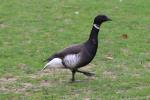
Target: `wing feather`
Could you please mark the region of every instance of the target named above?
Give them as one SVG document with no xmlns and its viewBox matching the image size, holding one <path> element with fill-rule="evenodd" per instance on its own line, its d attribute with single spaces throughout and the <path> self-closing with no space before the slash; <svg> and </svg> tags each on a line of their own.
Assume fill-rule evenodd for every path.
<svg viewBox="0 0 150 100">
<path fill-rule="evenodd" d="M 66 48 L 61 51 L 54 54 L 47 59 L 43 61 L 50 61 L 54 58 L 58 57 L 63 59 L 66 55 L 71 54 L 78 54 L 82 49 L 83 45 L 73 45 L 71 46 Z"/>
</svg>

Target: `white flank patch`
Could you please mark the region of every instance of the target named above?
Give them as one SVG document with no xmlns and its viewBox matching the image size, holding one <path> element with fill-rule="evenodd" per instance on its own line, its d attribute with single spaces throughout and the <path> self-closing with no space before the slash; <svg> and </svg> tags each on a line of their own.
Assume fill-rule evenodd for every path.
<svg viewBox="0 0 150 100">
<path fill-rule="evenodd" d="M 62 59 L 58 58 L 55 58 L 53 59 L 46 64 L 42 70 L 44 70 L 46 68 L 65 68 L 62 63 Z"/>
<path fill-rule="evenodd" d="M 78 54 L 72 54 L 65 56 L 64 61 L 64 62 L 67 67 L 73 68 L 78 64 L 80 59 L 80 55 Z"/>
</svg>

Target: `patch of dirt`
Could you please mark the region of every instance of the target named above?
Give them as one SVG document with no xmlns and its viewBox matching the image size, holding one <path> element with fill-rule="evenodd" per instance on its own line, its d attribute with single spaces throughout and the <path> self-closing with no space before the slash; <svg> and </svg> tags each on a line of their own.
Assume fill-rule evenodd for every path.
<svg viewBox="0 0 150 100">
<path fill-rule="evenodd" d="M 8 26 L 7 25 L 1 22 L 0 23 L 0 28 L 4 28 Z"/>
<path fill-rule="evenodd" d="M 40 82 L 40 86 L 45 86 L 43 87 L 48 86 L 50 85 L 48 80 L 43 80 Z"/>
<path fill-rule="evenodd" d="M 84 71 L 89 70 L 97 65 L 91 63 L 86 66 L 81 68 L 81 70 L 86 70 Z"/>
<path fill-rule="evenodd" d="M 150 68 L 150 62 L 148 62 L 144 64 L 144 68 Z"/>
<path fill-rule="evenodd" d="M 23 63 L 19 63 L 19 65 L 18 63 L 16 67 L 22 70 L 25 70 L 27 67 L 27 65 Z"/>
<path fill-rule="evenodd" d="M 104 44 L 108 45 L 112 45 L 113 43 L 114 42 L 110 39 L 108 38 L 103 41 L 104 43 Z"/>
<path fill-rule="evenodd" d="M 123 53 L 122 54 L 126 56 L 131 55 L 131 53 L 129 49 L 127 48 L 122 48 L 119 50 Z"/>
<path fill-rule="evenodd" d="M 33 84 L 29 83 L 22 83 L 23 88 L 26 88 L 33 87 Z"/>
<path fill-rule="evenodd" d="M 114 79 L 112 80 L 116 79 L 116 75 L 113 75 L 115 74 L 111 71 L 104 71 L 103 74 L 104 77 L 107 78 Z"/>
<path fill-rule="evenodd" d="M 13 92 L 20 93 L 24 92 L 29 89 L 33 87 L 34 86 L 30 83 L 23 83 L 20 85 L 23 85 L 19 88 L 14 89 L 16 90 L 12 90 Z"/>
<path fill-rule="evenodd" d="M 69 72 L 69 70 L 65 69 L 45 69 L 44 71 L 40 71 L 35 74 L 30 74 L 28 77 L 35 79 L 36 78 L 41 78 L 45 76 L 53 76 L 61 74 L 62 76 L 62 72 L 64 74 Z"/>
<path fill-rule="evenodd" d="M 65 31 L 64 28 L 60 28 L 59 30 L 58 28 L 58 32 L 64 32 Z"/>
<path fill-rule="evenodd" d="M 121 89 L 123 90 L 117 90 L 116 93 L 119 94 L 123 94 L 128 90 Z"/>
<path fill-rule="evenodd" d="M 140 77 L 140 74 L 136 73 L 133 73 L 132 76 L 135 77 Z"/>
<path fill-rule="evenodd" d="M 29 75 L 25 77 L 27 78 L 37 80 L 37 84 L 33 84 L 29 82 L 20 82 L 19 80 L 22 79 L 22 77 L 21 76 L 15 77 L 12 75 L 8 74 L 8 75 L 1 78 L 0 79 L 0 92 L 7 93 L 12 93 L 10 92 L 17 93 L 21 93 L 29 95 L 31 95 L 26 91 L 32 89 L 32 91 L 37 91 L 43 87 L 49 87 L 53 85 L 51 84 L 56 84 L 55 82 L 55 80 L 56 82 L 55 77 L 57 79 L 57 83 L 61 83 L 67 80 L 62 80 L 63 78 L 61 77 L 66 77 L 66 79 L 69 79 L 71 76 L 71 72 L 69 70 L 63 69 L 45 69 L 47 70 L 36 72 L 38 73 L 32 74 L 27 74 Z M 97 65 L 91 64 L 88 65 L 82 69 L 86 71 L 91 68 Z M 52 80 L 46 79 L 45 80 L 44 76 L 50 76 L 55 78 Z M 23 69 L 27 66 L 23 64 L 19 64 L 18 66 L 19 68 Z M 96 78 L 94 77 L 89 77 L 88 80 L 90 79 L 91 80 Z M 17 85 L 18 83 L 18 80 L 19 82 L 19 85 Z M 60 80 L 59 78 L 60 76 Z"/>
<path fill-rule="evenodd" d="M 2 84 L 6 84 L 14 82 L 16 82 L 17 78 L 13 77 L 7 77 L 3 78 L 0 78 L 0 82 L 1 86 Z"/>
<path fill-rule="evenodd" d="M 134 87 L 137 89 L 141 90 L 146 88 L 150 88 L 150 85 L 146 85 L 148 86 L 142 86 Z"/>
<path fill-rule="evenodd" d="M 8 93 L 9 92 L 18 93 L 22 93 L 29 89 L 33 87 L 34 86 L 30 83 L 24 83 L 20 84 L 23 86 L 17 88 L 15 87 L 8 88 L 4 86 L 0 87 L 0 92 L 4 92 Z"/>
<path fill-rule="evenodd" d="M 87 97 L 82 100 L 91 100 L 91 99 Z"/>
</svg>

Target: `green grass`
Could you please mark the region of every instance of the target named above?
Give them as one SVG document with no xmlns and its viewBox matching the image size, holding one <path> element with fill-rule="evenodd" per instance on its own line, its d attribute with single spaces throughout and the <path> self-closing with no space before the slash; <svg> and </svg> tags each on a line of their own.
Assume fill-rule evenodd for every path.
<svg viewBox="0 0 150 100">
<path fill-rule="evenodd" d="M 150 9 L 150 0 L 122 0 L 122 3 L 118 0 L 46 0 L 0 0 L 0 100 L 149 100 L 150 98 L 150 22 Z M 53 53 L 69 45 L 84 42 L 88 37 L 90 32 L 93 19 L 98 14 L 106 14 L 114 21 L 103 24 L 99 35 L 99 43 L 100 43 L 96 57 L 89 66 L 83 70 L 88 70 L 96 73 L 96 76 L 92 78 L 88 78 L 80 74 L 76 74 L 76 78 L 84 81 L 72 84 L 68 83 L 71 73 L 67 70 L 55 70 L 39 73 L 39 72 L 44 66 L 43 60 Z M 122 37 L 127 34 L 128 38 Z M 107 59 L 112 56 L 111 60 Z M 74 13 L 79 11 L 79 14 Z"/>
</svg>

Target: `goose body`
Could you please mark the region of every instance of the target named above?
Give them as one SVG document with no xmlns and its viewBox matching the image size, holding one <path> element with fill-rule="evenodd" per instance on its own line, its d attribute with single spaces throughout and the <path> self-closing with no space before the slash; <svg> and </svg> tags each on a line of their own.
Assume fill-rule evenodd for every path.
<svg viewBox="0 0 150 100">
<path fill-rule="evenodd" d="M 98 45 L 98 35 L 100 27 L 100 26 L 103 22 L 111 20 L 106 16 L 104 15 L 99 15 L 95 17 L 92 29 L 88 40 L 85 42 L 81 44 L 75 45 L 73 45 L 64 49 L 61 51 L 56 53 L 49 57 L 46 61 L 48 61 L 48 63 L 44 66 L 43 70 L 47 68 L 63 68 L 70 69 L 72 72 L 72 79 L 70 80 L 75 81 L 75 77 L 74 77 L 76 72 L 79 72 L 84 74 L 85 75 L 90 76 L 94 74 L 88 72 L 77 70 L 82 67 L 83 67 L 91 62 L 92 60 L 95 56 L 97 51 Z"/>
</svg>

